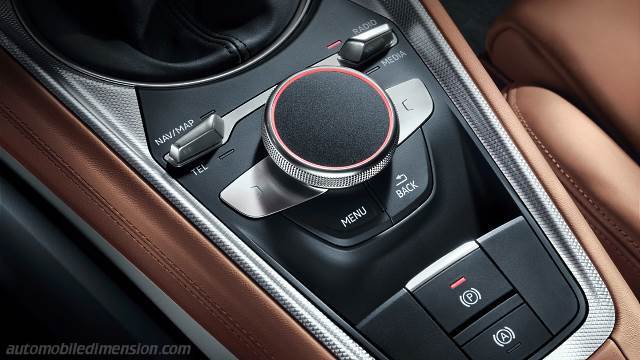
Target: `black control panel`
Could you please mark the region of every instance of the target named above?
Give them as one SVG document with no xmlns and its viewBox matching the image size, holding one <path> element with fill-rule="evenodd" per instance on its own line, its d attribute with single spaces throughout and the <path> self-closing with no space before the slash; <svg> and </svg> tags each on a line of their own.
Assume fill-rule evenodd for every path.
<svg viewBox="0 0 640 360">
<path fill-rule="evenodd" d="M 197 85 L 169 88 L 137 88 L 150 149 L 154 159 L 201 203 L 376 357 L 402 359 L 427 358 L 520 359 L 547 353 L 580 324 L 585 312 L 583 296 L 557 255 L 458 114 L 447 96 L 398 28 L 387 19 L 349 1 L 329 0 L 316 2 L 293 38 L 269 59 L 233 77 Z M 355 106 L 345 88 L 347 81 L 359 89 L 360 97 L 377 104 L 375 109 Z M 341 84 L 339 91 L 314 89 L 332 82 Z M 317 67 L 330 74 L 314 84 Z M 372 112 L 365 118 L 357 117 L 361 112 Z M 352 139 L 348 146 L 335 145 Z M 313 132 L 313 141 L 304 139 Z M 305 99 L 304 93 L 316 94 Z"/>
<path fill-rule="evenodd" d="M 439 355 L 443 349 L 419 349 L 408 345 L 423 341 L 420 334 L 436 332 L 434 324 L 439 325 L 442 348 L 447 344 L 451 352 L 458 354 L 464 353 L 472 359 L 525 359 L 547 343 L 578 315 L 579 306 L 578 301 L 570 286 L 553 263 L 524 218 L 518 217 L 478 239 L 458 247 L 411 279 L 403 289 L 373 312 L 359 324 L 358 328 L 377 342 L 391 355 L 400 358 L 424 358 L 426 354 L 433 356 Z M 418 329 L 405 330 L 406 324 L 389 322 L 388 318 L 401 318 L 417 312 L 425 312 L 421 316 L 427 319 L 412 325 Z M 403 339 L 394 339 L 396 330 Z"/>
</svg>

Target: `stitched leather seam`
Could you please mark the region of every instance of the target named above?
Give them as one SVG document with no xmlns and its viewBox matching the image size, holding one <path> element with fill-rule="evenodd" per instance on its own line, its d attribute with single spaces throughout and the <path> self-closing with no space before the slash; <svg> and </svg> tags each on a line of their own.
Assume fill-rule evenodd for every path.
<svg viewBox="0 0 640 360">
<path fill-rule="evenodd" d="M 630 359 L 624 352 L 624 348 L 619 345 L 616 338 L 615 340 L 612 335 L 609 339 L 609 340 L 613 342 L 622 356 L 624 360 Z"/>
<path fill-rule="evenodd" d="M 221 39 L 224 41 L 227 41 L 232 44 L 237 51 L 238 55 L 242 58 L 244 58 L 243 53 L 250 54 L 248 47 L 245 42 L 244 42 L 237 37 L 229 34 L 219 33 L 205 27 L 201 25 L 201 23 L 193 18 L 193 17 L 186 9 L 183 3 L 179 2 L 176 2 L 172 5 L 175 5 L 175 11 L 180 12 L 182 17 L 195 29 L 191 31 L 198 31 L 200 36 Z M 236 42 L 240 43 L 243 47 L 241 50 Z"/>
<path fill-rule="evenodd" d="M 231 42 L 225 39 L 207 34 L 203 32 L 185 16 L 179 8 L 173 6 L 169 6 L 165 4 L 165 6 L 174 17 L 177 20 L 192 34 L 196 36 L 200 39 L 206 42 L 218 44 L 223 46 L 229 55 L 231 55 L 237 58 L 239 64 L 242 60 L 242 57 L 236 46 Z"/>
<path fill-rule="evenodd" d="M 165 271 L 169 272 L 172 277 L 177 280 L 180 285 L 199 301 L 199 303 L 207 308 L 208 311 L 221 320 L 223 324 L 228 330 L 232 331 L 235 335 L 239 335 L 235 329 L 230 328 L 224 319 L 220 318 L 219 314 L 212 313 L 210 306 L 209 307 L 190 289 L 178 278 L 176 274 L 161 261 L 128 230 L 124 228 L 124 225 L 112 214 L 107 211 L 102 204 L 95 199 L 81 184 L 77 182 L 78 180 L 69 175 L 65 170 L 73 172 L 74 170 L 64 169 L 55 161 L 59 158 L 53 158 L 52 155 L 57 157 L 57 154 L 49 149 L 46 145 L 38 144 L 31 140 L 28 135 L 35 136 L 28 133 L 12 122 L 10 123 L 26 138 L 35 145 L 38 150 L 45 155 L 50 162 L 66 177 L 70 179 L 79 190 L 80 190 L 114 222 L 135 241 L 139 245 L 143 248 L 143 250 L 155 260 Z M 15 114 L 4 106 L 1 106 L 4 111 Z M 12 120 L 4 114 L 2 115 L 7 119 Z M 49 154 L 48 151 L 53 152 L 53 154 Z"/>
<path fill-rule="evenodd" d="M 606 250 L 611 250 L 621 258 L 623 259 L 623 261 L 633 268 L 635 274 L 640 275 L 640 268 L 636 262 L 632 261 L 622 250 L 619 246 L 618 241 L 612 241 L 609 237 L 604 231 L 600 230 L 598 226 L 593 223 L 595 222 L 587 220 L 587 222 L 598 238 L 603 242 L 608 245 L 604 247 L 608 249 Z"/>
<path fill-rule="evenodd" d="M 640 250 L 640 245 L 633 239 L 617 224 L 615 220 L 608 216 L 602 207 L 585 192 L 576 182 L 573 178 L 562 166 L 550 152 L 533 130 L 528 124 L 519 108 L 517 101 L 517 89 L 513 88 L 507 95 L 509 98 L 509 93 L 513 93 L 511 104 L 516 115 L 529 134 L 539 147 L 547 156 L 561 173 L 601 217 L 617 231 L 626 241 L 622 241 L 628 243 L 635 248 Z"/>
<path fill-rule="evenodd" d="M 206 308 L 208 312 L 217 317 L 227 329 L 231 331 L 246 343 L 246 340 L 238 333 L 236 329 L 229 327 L 230 326 L 221 315 L 215 312 L 214 310 L 221 312 L 228 317 L 230 316 L 225 311 L 221 309 L 220 305 L 210 301 L 217 309 L 212 308 L 210 304 L 204 302 L 199 296 L 186 286 L 180 278 L 149 250 L 144 244 L 140 243 L 140 239 L 136 238 L 129 230 L 125 229 L 124 225 L 119 222 L 125 219 L 115 217 L 106 210 L 100 202 L 95 199 L 80 183 L 65 171 L 60 165 L 56 163 L 56 160 L 61 161 L 65 166 L 69 167 L 57 154 L 45 145 L 38 144 L 31 140 L 28 135 L 38 138 L 37 136 L 31 132 L 31 134 L 25 132 L 15 124 L 11 122 L 13 126 L 21 132 L 28 140 L 34 144 L 39 151 L 45 155 L 48 159 L 64 176 L 68 178 L 95 204 L 114 222 L 133 239 L 136 243 L 142 247 L 144 251 L 152 257 L 165 271 L 169 272 L 172 277 L 177 280 L 180 285 L 186 290 L 202 305 Z M 14 116 L 16 115 L 9 109 L 4 106 L 1 106 L 3 110 L 10 113 Z M 70 169 L 65 169 L 77 177 L 79 177 L 79 175 Z M 198 289 L 200 288 L 187 277 L 188 280 Z M 235 326 L 240 327 L 236 322 L 232 320 Z M 12 120 L 4 114 L 3 117 Z M 58 157 L 53 159 L 51 155 Z M 184 273 L 178 268 L 178 272 Z M 87 183 L 80 177 L 81 181 Z M 85 184 L 83 185 L 91 187 L 89 186 L 91 185 Z M 157 250 L 164 255 L 161 250 Z M 146 242 L 149 242 L 148 237 Z M 111 209 L 117 211 L 111 207 Z"/>
<path fill-rule="evenodd" d="M 589 106 L 598 118 L 607 118 L 602 114 L 606 113 L 596 105 L 597 103 L 588 92 L 584 91 L 580 80 L 562 64 L 564 63 L 558 59 L 554 55 L 549 53 L 546 48 L 540 45 L 540 41 L 527 30 L 512 22 L 508 22 L 503 25 L 501 29 L 497 30 L 495 35 L 489 40 L 487 46 L 489 53 L 493 53 L 498 37 L 508 31 L 512 31 L 521 36 L 526 44 L 536 51 L 542 56 L 542 60 L 549 65 L 552 70 L 562 78 L 562 81 L 568 85 L 570 89 L 576 93 L 578 99 L 583 97 L 586 106 Z"/>
<path fill-rule="evenodd" d="M 258 351 L 257 347 L 268 357 L 274 359 L 273 355 L 258 342 L 218 304 L 174 263 L 145 235 L 124 217 L 105 199 L 78 174 L 53 150 L 46 145 L 33 131 L 28 125 L 21 121 L 17 115 L 9 108 L 1 103 L 0 108 L 5 111 L 1 115 L 6 119 L 50 161 L 63 175 L 71 180 L 77 188 L 104 212 L 115 223 L 125 232 L 149 255 L 210 313 L 220 320 L 227 329 L 252 348 L 254 352 Z M 139 237 L 141 237 L 159 253 L 163 259 L 171 264 L 175 271 L 182 275 L 200 294 L 195 292 L 173 271 L 146 247 L 130 230 L 126 229 L 122 221 L 129 225 Z M 111 210 L 116 213 L 118 217 L 106 210 L 105 205 Z M 241 335 L 238 330 L 242 331 Z M 251 340 L 247 340 L 245 336 Z"/>
</svg>

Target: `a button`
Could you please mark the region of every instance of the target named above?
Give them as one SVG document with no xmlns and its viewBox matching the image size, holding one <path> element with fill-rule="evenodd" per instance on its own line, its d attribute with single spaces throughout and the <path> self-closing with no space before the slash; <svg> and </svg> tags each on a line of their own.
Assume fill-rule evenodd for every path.
<svg viewBox="0 0 640 360">
<path fill-rule="evenodd" d="M 513 360 L 522 359 L 526 358 L 539 348 L 552 337 L 551 335 L 526 304 L 521 306 L 494 324 L 462 348 L 472 359 Z"/>
<path fill-rule="evenodd" d="M 397 222 L 426 200 L 432 188 L 432 181 L 429 157 L 425 140 L 421 131 L 417 131 L 396 149 L 391 162 L 386 169 L 371 180 L 369 184 L 374 194 L 382 204 L 394 222 Z"/>
<path fill-rule="evenodd" d="M 170 150 L 164 157 L 166 162 L 175 167 L 181 167 L 193 161 L 204 154 L 214 150 L 221 146 L 224 133 L 224 121 L 218 114 L 213 114 L 177 140 L 172 144 Z"/>
<path fill-rule="evenodd" d="M 521 297 L 519 294 L 515 294 L 508 299 L 504 301 L 460 332 L 453 338 L 455 342 L 460 345 L 464 345 L 498 320 L 502 318 L 520 306 L 523 302 Z"/>
<path fill-rule="evenodd" d="M 244 173 L 224 189 L 220 194 L 221 201 L 247 217 L 258 218 L 273 214 L 313 198 L 325 192 L 326 190 L 308 186 L 295 180 L 282 172 L 273 162 L 270 158 L 265 158 Z"/>
<path fill-rule="evenodd" d="M 380 233 L 390 225 L 390 220 L 388 216 L 369 194 L 362 184 L 351 188 L 330 190 L 321 196 L 292 208 L 283 213 L 297 223 L 318 236 L 336 245 L 343 246 L 352 246 Z"/>
<path fill-rule="evenodd" d="M 509 283 L 481 250 L 477 249 L 443 271 L 416 289 L 414 293 L 416 297 L 442 326 L 447 332 L 451 332 L 501 299 L 513 289 Z"/>
<path fill-rule="evenodd" d="M 426 87 L 422 81 L 418 79 L 412 79 L 386 89 L 386 91 L 394 105 L 400 125 L 399 144 L 403 141 L 424 123 L 432 113 L 434 106 L 433 101 Z"/>
<path fill-rule="evenodd" d="M 397 39 L 391 27 L 387 24 L 383 24 L 372 29 L 351 37 L 344 43 L 339 52 L 340 60 L 348 66 L 359 66 L 370 62 L 387 50 L 397 44 Z"/>
</svg>

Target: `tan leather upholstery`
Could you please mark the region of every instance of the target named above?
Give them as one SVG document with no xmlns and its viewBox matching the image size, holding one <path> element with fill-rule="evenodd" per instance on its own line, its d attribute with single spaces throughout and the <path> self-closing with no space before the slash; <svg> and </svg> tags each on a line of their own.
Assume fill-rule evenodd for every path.
<svg viewBox="0 0 640 360">
<path fill-rule="evenodd" d="M 422 0 L 423 4 L 475 83 L 486 99 L 550 196 L 601 275 L 611 294 L 616 309 L 616 323 L 610 339 L 618 346 L 620 352 L 628 359 L 640 359 L 640 304 L 572 199 L 546 160 L 545 156 L 536 145 L 472 50 L 438 0 Z M 604 346 L 610 346 L 607 341 Z"/>
<path fill-rule="evenodd" d="M 515 82 L 539 86 L 550 89 L 575 103 L 596 120 L 632 153 L 640 155 L 640 0 L 516 0 L 506 12 L 496 20 L 489 32 L 486 43 L 488 54 L 493 64 Z"/>
<path fill-rule="evenodd" d="M 238 357 L 244 359 L 328 359 L 333 357 L 308 333 L 200 233 L 163 198 L 40 85 L 9 56 L 0 50 L 0 146 L 24 166 L 199 323 Z"/>
<path fill-rule="evenodd" d="M 507 100 L 526 129 L 544 154 L 558 176 L 572 196 L 580 209 L 635 293 L 640 296 L 640 167 L 614 142 L 584 114 L 561 97 L 545 89 L 534 87 L 516 87 L 507 91 Z"/>
<path fill-rule="evenodd" d="M 623 360 L 627 358 L 623 355 L 618 347 L 613 341 L 609 339 L 589 358 L 592 360 Z"/>
</svg>

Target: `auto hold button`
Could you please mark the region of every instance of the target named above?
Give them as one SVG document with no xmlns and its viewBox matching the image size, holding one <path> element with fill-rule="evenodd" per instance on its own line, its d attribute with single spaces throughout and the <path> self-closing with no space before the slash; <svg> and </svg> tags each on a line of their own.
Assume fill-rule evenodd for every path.
<svg viewBox="0 0 640 360">
<path fill-rule="evenodd" d="M 551 338 L 551 334 L 544 326 L 527 305 L 524 304 L 494 324 L 468 343 L 463 346 L 463 350 L 473 359 L 518 360 L 526 358 Z"/>
<path fill-rule="evenodd" d="M 314 199 L 294 207 L 284 212 L 287 217 L 316 235 L 338 246 L 352 246 L 380 233 L 390 225 L 390 219 L 371 196 L 362 184 L 348 189 L 333 189 Z"/>
</svg>

